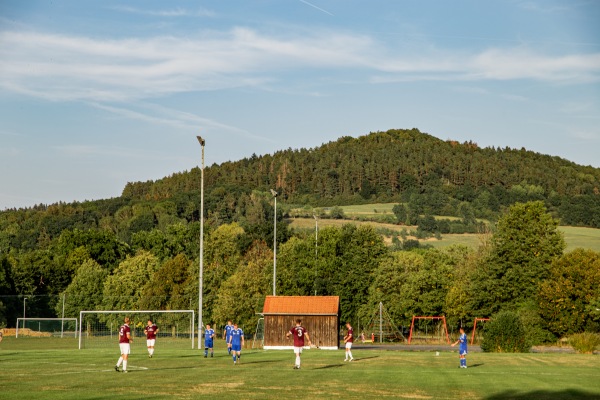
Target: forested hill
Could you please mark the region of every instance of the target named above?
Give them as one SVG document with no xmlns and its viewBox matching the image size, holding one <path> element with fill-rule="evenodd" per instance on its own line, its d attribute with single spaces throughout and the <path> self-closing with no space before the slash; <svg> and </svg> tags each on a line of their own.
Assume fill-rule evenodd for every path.
<svg viewBox="0 0 600 400">
<path fill-rule="evenodd" d="M 589 166 L 582 166 L 555 156 L 544 155 L 523 149 L 497 148 L 481 148 L 474 142 L 444 141 L 415 129 L 371 133 L 357 138 L 345 137 L 313 149 L 284 150 L 271 155 L 258 156 L 211 166 L 205 169 L 205 189 L 221 214 L 231 215 L 237 206 L 237 196 L 250 193 L 254 190 L 267 191 L 271 188 L 276 189 L 288 203 L 317 206 L 343 205 L 365 202 L 413 202 L 424 213 L 451 215 L 456 211 L 457 202 L 472 203 L 478 216 L 485 217 L 516 201 L 544 200 L 563 224 L 600 227 L 600 169 Z M 177 173 L 160 180 L 126 184 L 122 197 L 141 201 L 173 199 L 182 193 L 199 191 L 200 170 L 196 168 L 189 172 Z"/>
</svg>

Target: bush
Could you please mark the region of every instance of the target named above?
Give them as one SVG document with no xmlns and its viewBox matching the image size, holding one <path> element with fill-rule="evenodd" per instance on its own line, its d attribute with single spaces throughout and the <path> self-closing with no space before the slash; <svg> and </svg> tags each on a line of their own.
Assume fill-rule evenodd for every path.
<svg viewBox="0 0 600 400">
<path fill-rule="evenodd" d="M 595 349 L 600 345 L 600 335 L 593 333 L 587 332 L 572 335 L 569 339 L 569 344 L 579 353 L 592 354 Z"/>
<path fill-rule="evenodd" d="M 490 318 L 490 322 L 485 325 L 481 347 L 484 352 L 529 352 L 530 344 L 527 339 L 524 327 L 519 317 L 516 313 L 508 311 L 503 311 Z"/>
</svg>

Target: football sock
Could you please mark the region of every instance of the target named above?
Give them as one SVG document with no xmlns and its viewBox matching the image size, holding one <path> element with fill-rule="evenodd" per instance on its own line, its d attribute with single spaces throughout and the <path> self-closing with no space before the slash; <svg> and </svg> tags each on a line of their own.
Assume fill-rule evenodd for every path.
<svg viewBox="0 0 600 400">
<path fill-rule="evenodd" d="M 300 357 L 298 356 L 296 356 L 296 359 L 295 364 L 298 366 L 300 366 Z"/>
<path fill-rule="evenodd" d="M 349 354 L 349 358 L 352 359 L 353 359 L 353 357 L 351 351 L 349 351 L 348 354 Z"/>
<path fill-rule="evenodd" d="M 204 355 L 206 358 L 208 354 L 208 350 L 206 347 L 204 350 Z"/>
<path fill-rule="evenodd" d="M 120 357 L 116 365 L 118 366 L 116 367 L 120 367 L 123 361 L 124 361 L 122 357 Z"/>
<path fill-rule="evenodd" d="M 235 353 L 233 356 L 233 361 L 236 362 L 237 360 Z"/>
<path fill-rule="evenodd" d="M 150 350 L 150 354 L 153 355 L 154 353 L 154 348 L 151 348 Z"/>
<path fill-rule="evenodd" d="M 123 371 L 126 371 L 127 369 L 127 360 L 123 360 Z"/>
</svg>

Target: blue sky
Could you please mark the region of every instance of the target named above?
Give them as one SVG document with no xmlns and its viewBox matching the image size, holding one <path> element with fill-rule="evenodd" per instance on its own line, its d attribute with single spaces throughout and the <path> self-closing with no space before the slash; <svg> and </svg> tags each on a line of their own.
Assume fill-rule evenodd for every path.
<svg viewBox="0 0 600 400">
<path fill-rule="evenodd" d="M 600 1 L 507 0 L 503 1 L 353 0 L 157 1 L 1 0 L 0 11 L 0 209 L 119 196 L 126 182 L 153 180 L 200 165 L 200 148 L 195 136 L 204 136 L 206 165 L 293 148 L 312 148 L 346 135 L 357 137 L 372 131 L 414 127 L 444 140 L 474 141 L 481 146 L 522 148 L 565 158 L 582 165 L 600 166 Z"/>
</svg>

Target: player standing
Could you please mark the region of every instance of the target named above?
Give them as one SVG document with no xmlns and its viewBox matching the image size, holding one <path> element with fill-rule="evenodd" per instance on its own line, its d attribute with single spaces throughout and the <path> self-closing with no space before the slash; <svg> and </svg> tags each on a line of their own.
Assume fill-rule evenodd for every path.
<svg viewBox="0 0 600 400">
<path fill-rule="evenodd" d="M 305 328 L 301 326 L 301 319 L 296 319 L 296 326 L 291 328 L 289 332 L 286 333 L 286 338 L 289 338 L 290 335 L 293 335 L 294 345 L 294 350 L 296 357 L 295 362 L 294 369 L 300 369 L 300 362 L 301 364 L 300 356 L 302 352 L 304 345 L 304 338 L 306 337 L 309 347 L 311 343 L 308 332 Z"/>
<path fill-rule="evenodd" d="M 461 325 L 460 330 L 460 334 L 458 340 L 450 346 L 456 346 L 454 345 L 459 344 L 459 348 L 460 368 L 467 368 L 466 360 L 467 350 L 467 336 L 463 327 Z"/>
<path fill-rule="evenodd" d="M 231 335 L 229 340 L 229 344 L 231 348 L 231 352 L 233 353 L 233 360 L 234 364 L 237 364 L 237 361 L 241 359 L 241 350 L 244 345 L 244 334 L 242 329 L 237 327 L 239 326 L 235 322 L 231 331 Z"/>
<path fill-rule="evenodd" d="M 124 317 L 124 325 L 120 326 L 119 333 L 119 343 L 121 355 L 115 367 L 115 372 L 120 372 L 119 368 L 123 363 L 123 372 L 127 373 L 128 354 L 130 354 L 130 344 L 133 340 L 131 336 L 131 331 L 129 325 L 130 321 L 129 317 Z"/>
<path fill-rule="evenodd" d="M 349 322 L 346 322 L 347 333 L 344 339 L 346 353 L 345 354 L 345 360 L 343 361 L 354 361 L 351 351 L 353 340 L 353 329 Z"/>
<path fill-rule="evenodd" d="M 158 328 L 153 322 L 150 318 L 147 322 L 147 325 L 144 329 L 144 333 L 146 334 L 147 338 L 147 345 L 149 356 L 149 358 L 152 358 L 154 352 L 154 348 L 156 340 L 156 333 L 157 335 L 159 329 Z"/>
<path fill-rule="evenodd" d="M 230 342 L 231 332 L 233 329 L 233 325 L 231 320 L 228 320 L 224 330 L 224 335 L 223 333 L 227 346 L 228 355 L 229 354 L 231 354 L 231 346 Z"/>
<path fill-rule="evenodd" d="M 208 354 L 208 350 L 210 349 L 210 355 L 212 358 L 214 353 L 213 346 L 213 340 L 215 336 L 215 332 L 213 328 L 212 330 L 209 323 L 206 326 L 205 333 L 205 337 L 204 346 L 205 344 L 204 353 L 204 358 L 207 358 Z"/>
</svg>

